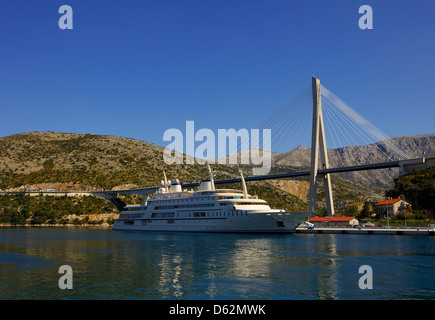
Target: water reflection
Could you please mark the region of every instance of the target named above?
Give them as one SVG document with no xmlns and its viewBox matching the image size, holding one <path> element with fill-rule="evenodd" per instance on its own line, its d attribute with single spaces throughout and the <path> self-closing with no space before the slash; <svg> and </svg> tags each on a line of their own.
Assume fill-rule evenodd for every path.
<svg viewBox="0 0 435 320">
<path fill-rule="evenodd" d="M 325 271 L 321 273 L 317 273 L 316 278 L 318 290 L 317 298 L 324 300 L 338 299 L 338 278 L 337 280 L 338 272 L 338 264 L 339 260 L 337 252 L 336 243 L 336 237 L 330 233 L 325 236 L 324 242 L 320 244 L 319 252 L 324 256 L 321 262 L 324 266 Z"/>
<path fill-rule="evenodd" d="M 179 255 L 174 256 L 163 253 L 159 264 L 160 268 L 160 274 L 158 282 L 158 290 L 162 295 L 164 297 L 168 297 L 173 296 L 179 298 L 183 296 L 183 284 L 185 280 L 184 277 L 188 272 L 186 265 L 183 265 L 183 258 Z"/>
<path fill-rule="evenodd" d="M 264 299 L 348 299 L 366 297 L 358 287 L 358 266 L 369 263 L 377 273 L 376 285 L 383 288 L 382 292 L 372 290 L 370 297 L 393 298 L 398 296 L 397 279 L 402 277 L 401 285 L 407 285 L 407 297 L 435 297 L 435 271 L 431 268 L 435 263 L 435 252 L 430 239 L 407 237 L 366 237 L 347 235 L 278 235 L 188 234 L 116 232 L 109 230 L 63 229 L 0 229 L 0 298 L 57 299 Z M 68 264 L 74 269 L 74 290 L 62 291 L 57 286 L 59 265 Z M 393 273 L 390 267 L 392 263 L 395 267 Z"/>
<path fill-rule="evenodd" d="M 222 236 L 220 245 L 215 245 L 209 240 L 207 235 L 182 235 L 182 243 L 162 250 L 159 258 L 159 292 L 165 297 L 195 296 L 197 290 L 192 283 L 201 283 L 202 289 L 200 295 L 204 298 L 212 298 L 223 295 L 241 298 L 254 294 L 264 298 L 277 285 L 281 286 L 282 292 L 291 296 L 303 296 L 306 289 L 317 288 L 316 299 L 337 299 L 339 290 L 337 276 L 340 259 L 338 255 L 334 236 L 324 240 L 326 244 L 320 244 L 308 252 L 302 248 L 292 251 L 287 243 L 296 239 L 286 236 L 281 239 L 282 243 L 277 246 L 276 237 L 246 236 L 239 235 L 235 236 L 226 235 Z M 255 289 L 252 283 L 256 283 Z"/>
</svg>

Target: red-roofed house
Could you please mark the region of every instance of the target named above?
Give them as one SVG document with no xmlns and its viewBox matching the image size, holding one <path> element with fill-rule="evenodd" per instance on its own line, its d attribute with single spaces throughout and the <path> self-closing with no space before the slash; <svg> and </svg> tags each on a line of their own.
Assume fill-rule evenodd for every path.
<svg viewBox="0 0 435 320">
<path fill-rule="evenodd" d="M 354 217 L 313 217 L 307 221 L 312 222 L 315 226 L 320 227 L 345 227 L 354 226 L 359 224 L 359 221 Z"/>
<path fill-rule="evenodd" d="M 393 216 L 397 214 L 402 210 L 411 205 L 409 202 L 403 199 L 399 198 L 394 198 L 396 199 L 386 199 L 379 202 L 375 204 L 376 212 L 377 213 L 379 217 L 386 217 L 387 215 L 387 211 L 389 216 Z"/>
</svg>

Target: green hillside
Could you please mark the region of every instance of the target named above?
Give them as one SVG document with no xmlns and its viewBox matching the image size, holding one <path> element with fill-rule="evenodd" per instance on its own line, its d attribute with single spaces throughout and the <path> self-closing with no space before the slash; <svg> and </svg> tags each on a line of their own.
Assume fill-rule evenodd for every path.
<svg viewBox="0 0 435 320">
<path fill-rule="evenodd" d="M 399 176 L 395 183 L 395 187 L 391 192 L 393 196 L 401 196 L 410 201 L 413 208 L 413 210 L 419 210 L 435 218 L 435 167 L 431 167 L 423 170 L 415 170 L 405 175 Z"/>
<path fill-rule="evenodd" d="M 145 142 L 127 138 L 86 134 L 72 134 L 48 132 L 49 133 L 31 132 L 11 136 L 0 139 L 0 189 L 17 187 L 28 184 L 62 182 L 81 183 L 105 189 L 112 189 L 113 187 L 129 183 L 141 186 L 153 186 L 160 183 L 163 169 L 170 178 L 178 178 L 182 181 L 200 178 L 206 171 L 203 166 L 181 165 L 174 165 L 168 166 L 163 160 L 162 154 L 163 148 Z M 218 176 L 221 172 L 228 177 L 228 169 L 218 168 Z"/>
<path fill-rule="evenodd" d="M 32 189 L 39 185 L 62 184 L 69 186 L 81 186 L 90 189 L 104 189 L 109 190 L 127 185 L 131 187 L 146 187 L 159 185 L 165 171 L 168 179 L 178 178 L 182 182 L 197 182 L 209 176 L 206 166 L 197 164 L 177 164 L 167 165 L 163 159 L 163 148 L 149 143 L 128 138 L 87 134 L 75 134 L 48 132 L 31 132 L 0 138 L 0 190 L 19 190 L 24 187 Z M 72 201 L 66 197 L 36 197 L 4 196 L 0 203 L 0 214 L 4 223 L 11 223 L 25 219 L 42 223 L 60 223 L 62 216 L 72 212 L 84 214 L 94 213 L 102 214 L 114 211 L 114 206 L 106 200 L 101 199 L 93 200 L 89 199 Z M 264 182 L 248 183 L 248 191 L 268 201 L 272 207 L 295 211 L 306 210 L 306 203 L 294 196 Z M 211 165 L 215 179 L 225 179 L 238 177 L 237 168 L 220 165 Z M 128 203 L 141 200 L 130 196 L 122 200 Z M 224 187 L 241 188 L 240 183 L 229 186 L 220 185 Z M 250 175 L 250 169 L 245 168 L 246 175 Z"/>
<path fill-rule="evenodd" d="M 167 165 L 163 159 L 163 148 L 143 141 L 121 137 L 90 134 L 79 134 L 48 132 L 29 132 L 0 138 L 0 189 L 5 190 L 40 189 L 73 190 L 89 190 L 102 189 L 109 190 L 123 188 L 146 187 L 160 185 L 165 170 L 168 179 L 178 178 L 182 182 L 198 182 L 208 177 L 207 166 L 196 164 L 177 164 Z M 50 213 L 53 207 L 58 208 L 62 215 L 72 211 L 90 214 L 86 207 L 92 207 L 93 213 L 102 214 L 117 211 L 110 202 L 100 199 L 94 203 L 85 203 L 90 200 L 72 202 L 63 198 L 48 200 L 24 197 L 13 201 L 5 198 L 0 204 L 0 213 L 7 213 L 12 218 L 15 212 L 24 212 L 24 216 L 42 211 Z M 295 211 L 307 210 L 307 202 L 265 181 L 248 183 L 248 192 L 268 201 L 271 207 Z M 356 183 L 343 178 L 338 175 L 332 175 L 334 197 L 336 212 L 345 214 L 349 202 L 360 200 L 375 201 L 380 191 L 361 187 Z M 221 165 L 211 165 L 216 180 L 238 177 L 238 168 Z M 324 198 L 322 182 L 319 183 L 318 202 L 319 213 L 324 211 Z M 128 204 L 141 199 L 130 196 L 123 199 Z M 61 221 L 54 213 L 45 221 Z M 424 199 L 415 198 L 422 207 L 428 207 Z M 241 188 L 241 184 L 233 184 L 230 186 L 220 185 L 220 187 Z M 251 168 L 243 167 L 246 176 L 251 175 Z M 401 190 L 409 189 L 403 177 Z M 295 170 L 290 165 L 279 170 Z"/>
</svg>

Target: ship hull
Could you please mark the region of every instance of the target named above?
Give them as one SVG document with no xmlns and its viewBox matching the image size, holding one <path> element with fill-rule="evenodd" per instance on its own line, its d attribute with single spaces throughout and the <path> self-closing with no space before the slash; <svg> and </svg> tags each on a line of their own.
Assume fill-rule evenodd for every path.
<svg viewBox="0 0 435 320">
<path fill-rule="evenodd" d="M 291 233 L 304 221 L 309 217 L 314 216 L 312 212 L 252 212 L 239 215 L 226 217 L 177 218 L 156 218 L 118 219 L 115 223 L 112 229 L 115 230 L 157 232 L 193 232 L 216 233 Z"/>
</svg>

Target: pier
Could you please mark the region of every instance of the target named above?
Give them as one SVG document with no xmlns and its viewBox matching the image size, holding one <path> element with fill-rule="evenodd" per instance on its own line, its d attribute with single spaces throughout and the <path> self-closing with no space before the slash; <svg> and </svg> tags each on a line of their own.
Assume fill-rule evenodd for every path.
<svg viewBox="0 0 435 320">
<path fill-rule="evenodd" d="M 345 227 L 341 228 L 323 227 L 318 227 L 310 229 L 303 227 L 298 227 L 295 231 L 295 233 L 318 234 L 353 234 L 376 235 L 414 235 L 431 236 L 435 236 L 435 229 L 425 228 L 386 228 L 372 227 L 374 228 L 366 227 L 357 228 Z"/>
</svg>

